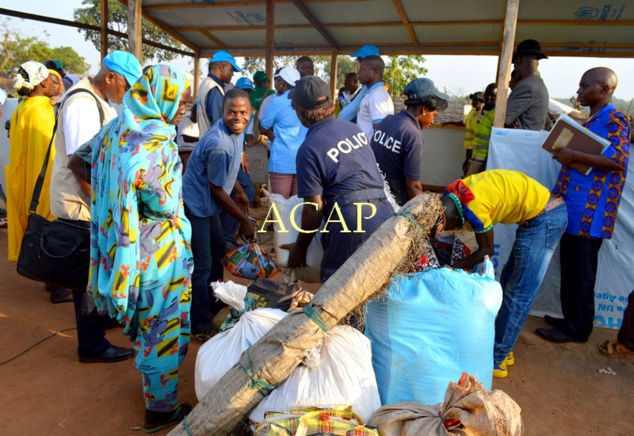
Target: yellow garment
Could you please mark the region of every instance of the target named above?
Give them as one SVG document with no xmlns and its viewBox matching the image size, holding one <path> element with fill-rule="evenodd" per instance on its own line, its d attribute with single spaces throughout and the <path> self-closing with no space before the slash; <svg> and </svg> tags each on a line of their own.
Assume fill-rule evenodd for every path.
<svg viewBox="0 0 634 436">
<path fill-rule="evenodd" d="M 9 164 L 5 168 L 7 191 L 8 249 L 8 257 L 10 261 L 16 261 L 18 257 L 22 240 L 28 222 L 28 211 L 37 178 L 42 168 L 54 126 L 55 118 L 54 109 L 48 97 L 42 96 L 24 98 L 14 112 L 11 121 L 10 137 Z M 55 150 L 53 146 L 36 212 L 51 221 L 55 219 L 50 210 L 50 187 L 51 171 Z"/>
<path fill-rule="evenodd" d="M 465 133 L 464 148 L 467 149 L 473 149 L 473 142 L 475 135 L 475 130 L 478 124 L 478 119 L 481 112 L 476 110 L 474 106 L 465 118 L 466 134 Z"/>
<path fill-rule="evenodd" d="M 463 204 L 463 210 L 465 214 L 465 228 L 479 233 L 488 231 L 496 224 L 517 224 L 537 216 L 544 209 L 550 198 L 550 191 L 537 181 L 518 171 L 504 170 L 489 170 L 466 178 L 462 181 L 471 192 L 473 199 Z"/>
</svg>

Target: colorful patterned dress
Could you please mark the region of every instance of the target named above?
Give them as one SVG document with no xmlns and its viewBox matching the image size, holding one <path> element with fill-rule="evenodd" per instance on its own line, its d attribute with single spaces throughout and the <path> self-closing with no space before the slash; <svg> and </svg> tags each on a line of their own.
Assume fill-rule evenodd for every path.
<svg viewBox="0 0 634 436">
<path fill-rule="evenodd" d="M 124 96 L 125 108 L 119 117 L 107 124 L 93 141 L 92 191 L 91 196 L 91 258 L 89 287 L 99 310 L 125 323 L 124 333 L 131 336 L 137 353 L 135 365 L 142 374 L 146 409 L 158 412 L 173 411 L 177 406 L 178 367 L 187 352 L 190 333 L 189 314 L 191 302 L 191 276 L 193 262 L 190 245 L 191 233 L 190 224 L 184 214 L 181 195 L 182 177 L 182 164 L 177 151 L 175 127 L 167 123 L 176 116 L 181 95 L 190 85 L 182 73 L 165 65 L 157 65 L 146 72 Z"/>
</svg>

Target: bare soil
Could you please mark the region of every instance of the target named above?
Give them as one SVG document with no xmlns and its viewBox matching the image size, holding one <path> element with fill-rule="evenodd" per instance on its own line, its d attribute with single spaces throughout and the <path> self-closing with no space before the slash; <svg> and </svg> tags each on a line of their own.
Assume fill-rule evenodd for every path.
<svg viewBox="0 0 634 436">
<path fill-rule="evenodd" d="M 131 429 L 140 425 L 144 409 L 141 386 L 141 377 L 131 360 L 109 364 L 82 364 L 78 362 L 76 330 L 57 334 L 36 346 L 37 342 L 61 330 L 75 327 L 72 303 L 52 305 L 42 284 L 21 277 L 15 271 L 15 263 L 7 262 L 7 230 L 0 230 L 0 320 L 0 363 L 32 347 L 12 361 L 0 365 L 0 415 L 2 419 L 0 434 L 13 435 L 139 435 L 144 433 Z M 556 345 L 545 342 L 534 334 L 535 327 L 544 325 L 542 320 L 530 317 L 515 348 L 516 364 L 510 368 L 509 378 L 494 381 L 494 388 L 504 390 L 521 406 L 526 435 L 634 435 L 634 356 L 606 357 L 598 352 L 596 344 L 617 334 L 612 330 L 596 329 L 588 343 Z M 181 367 L 179 389 L 180 402 L 197 403 L 194 386 L 194 366 L 199 344 L 192 340 L 188 355 Z M 107 331 L 107 337 L 115 345 L 130 346 L 120 327 Z M 611 366 L 617 375 L 600 374 L 597 370 Z M 168 434 L 168 429 L 157 434 Z"/>
</svg>

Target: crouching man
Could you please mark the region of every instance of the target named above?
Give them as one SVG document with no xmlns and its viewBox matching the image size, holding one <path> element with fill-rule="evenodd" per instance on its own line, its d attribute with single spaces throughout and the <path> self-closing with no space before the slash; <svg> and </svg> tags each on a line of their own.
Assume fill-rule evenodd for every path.
<svg viewBox="0 0 634 436">
<path fill-rule="evenodd" d="M 503 291 L 502 306 L 496 318 L 494 356 L 494 377 L 503 378 L 507 376 L 507 362 L 513 362 L 513 348 L 528 314 L 537 291 L 543 279 L 555 249 L 566 228 L 567 222 L 567 210 L 562 199 L 550 194 L 549 190 L 535 180 L 518 171 L 502 170 L 490 170 L 453 182 L 445 191 L 441 201 L 444 207 L 444 228 L 448 230 L 464 228 L 474 231 L 478 247 L 473 253 L 456 263 L 451 267 L 467 269 L 481 262 L 486 255 L 492 256 L 494 252 L 493 225 L 498 224 L 518 224 L 515 241 L 508 260 L 503 269 L 500 280 Z"/>
<path fill-rule="evenodd" d="M 323 219 L 327 224 L 323 231 L 321 240 L 324 252 L 321 268 L 320 278 L 323 283 L 361 246 L 379 226 L 391 216 L 393 209 L 387 200 L 383 191 L 383 183 L 370 142 L 361 129 L 352 123 L 333 118 L 334 106 L 328 85 L 321 79 L 315 76 L 306 76 L 299 81 L 289 95 L 300 122 L 309 129 L 296 157 L 298 185 L 298 196 L 303 197 L 305 202 L 312 203 L 303 206 L 301 229 L 296 243 L 280 247 L 290 250 L 288 266 L 294 268 L 306 266 L 307 249 Z"/>
</svg>

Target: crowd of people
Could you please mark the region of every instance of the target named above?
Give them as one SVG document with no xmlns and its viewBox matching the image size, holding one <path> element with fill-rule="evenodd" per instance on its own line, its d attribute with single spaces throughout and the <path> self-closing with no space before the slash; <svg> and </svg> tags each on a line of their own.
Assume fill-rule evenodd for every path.
<svg viewBox="0 0 634 436">
<path fill-rule="evenodd" d="M 262 70 L 231 84 L 233 74 L 242 71 L 233 56 L 224 50 L 214 53 L 190 114 L 185 111 L 193 89 L 183 73 L 167 64 L 142 67 L 133 55 L 117 50 L 106 56 L 96 76 L 82 78 L 66 73 L 58 60 L 24 62 L 14 79 L 21 100 L 10 121 L 10 164 L 6 167 L 9 260 L 16 260 L 27 224 L 31 195 L 51 140 L 54 144 L 37 213 L 50 220 L 65 220 L 91 230 L 90 274 L 87 288 L 67 289 L 46 285 L 53 303 L 73 301 L 78 332 L 78 354 L 80 362 L 116 362 L 133 357 L 141 375 L 145 403 L 144 430 L 151 432 L 180 421 L 192 408 L 178 402 L 178 372 L 191 338 L 204 343 L 213 335 L 212 317 L 221 309 L 209 284 L 224 279 L 222 258 L 235 241 L 236 230 L 248 242 L 255 241 L 257 229 L 248 212 L 256 196 L 244 147 L 265 143 L 269 151 L 269 191 L 287 198 L 298 196 L 313 207 L 303 207 L 300 233 L 295 243 L 280 247 L 289 251 L 288 268 L 303 268 L 314 233 L 326 220 L 332 224 L 321 238 L 324 254 L 319 278 L 324 282 L 401 206 L 422 192 L 423 130 L 433 124 L 436 115 L 447 107 L 449 98 L 428 78 L 415 78 L 404 88 L 404 108 L 398 114 L 383 81 L 384 64 L 378 48 L 368 44 L 352 54 L 358 71 L 348 73 L 338 96 L 331 96 L 328 84 L 317 76 L 311 58 L 302 55 L 293 67 L 278 69 L 273 76 L 274 91 L 269 89 L 270 79 Z M 627 117 L 610 103 L 618 81 L 614 72 L 604 67 L 589 69 L 579 81 L 579 102 L 591 110 L 584 127 L 611 142 L 600 156 L 564 148 L 552 152 L 562 166 L 556 185 L 547 188 L 519 171 L 486 170 L 497 89 L 496 82 L 469 96 L 473 107 L 466 117 L 464 176 L 448 186 L 442 197 L 444 230 L 463 228 L 475 232 L 477 250 L 451 266 L 469 270 L 493 253 L 493 224 L 519 224 L 513 249 L 502 273 L 503 303 L 495 325 L 494 377 L 506 377 L 514 359 L 513 348 L 558 243 L 561 248 L 561 318 L 545 317 L 553 329 L 537 329 L 538 335 L 552 342 L 587 342 L 592 330 L 598 252 L 604 239 L 611 239 L 629 161 L 630 127 Z M 539 61 L 547 58 L 536 40 L 521 41 L 513 56 L 514 69 L 505 120 L 508 128 L 543 130 L 548 124 L 548 92 L 538 72 Z M 604 353 L 634 353 L 634 293 L 617 340 L 600 344 Z M 135 350 L 111 345 L 103 332 L 113 320 L 124 325 Z M 570 168 L 577 161 L 593 167 L 587 175 Z M 179 146 L 192 150 L 185 166 L 179 155 Z M 348 231 L 363 220 L 363 231 Z M 118 115 L 113 105 L 123 105 Z"/>
</svg>

